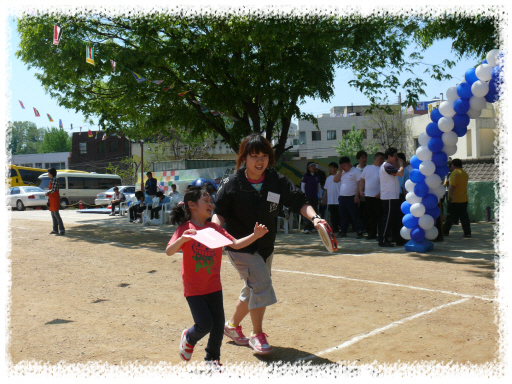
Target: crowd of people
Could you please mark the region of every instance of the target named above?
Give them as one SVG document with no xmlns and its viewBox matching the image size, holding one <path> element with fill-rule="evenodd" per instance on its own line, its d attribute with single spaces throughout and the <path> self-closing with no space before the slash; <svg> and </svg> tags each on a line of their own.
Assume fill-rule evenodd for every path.
<svg viewBox="0 0 512 384">
<path fill-rule="evenodd" d="M 356 153 L 357 163 L 351 164 L 350 157 L 342 156 L 338 163 L 333 162 L 329 164 L 329 175 L 326 179 L 316 163 L 310 161 L 307 165 L 307 171 L 302 178 L 301 187 L 313 207 L 322 213 L 328 210 L 330 225 L 338 237 L 346 237 L 350 227 L 355 232 L 358 239 L 377 240 L 380 247 L 402 246 L 408 241 L 400 236 L 403 216 L 401 205 L 406 200 L 407 192 L 405 185 L 413 168 L 407 161 L 404 153 L 400 153 L 394 148 L 390 148 L 383 152 L 375 152 L 373 164 L 367 164 L 368 154 L 362 150 Z M 460 159 L 449 160 L 450 172 L 445 179 L 447 205 L 446 220 L 443 226 L 441 215 L 436 222 L 439 234 L 435 241 L 444 241 L 444 236 L 448 236 L 451 226 L 460 219 L 465 237 L 471 237 L 471 232 L 467 208 L 468 200 L 467 191 L 468 175 L 462 168 L 462 163 Z M 314 229 L 308 222 L 303 230 L 305 234 L 311 233 Z M 444 196 L 439 203 L 443 211 Z"/>
</svg>

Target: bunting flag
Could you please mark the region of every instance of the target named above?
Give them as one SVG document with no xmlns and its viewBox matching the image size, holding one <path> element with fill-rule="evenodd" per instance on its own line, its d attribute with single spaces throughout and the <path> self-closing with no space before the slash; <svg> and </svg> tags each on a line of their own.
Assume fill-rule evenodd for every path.
<svg viewBox="0 0 512 384">
<path fill-rule="evenodd" d="M 54 122 L 53 121 L 52 117 L 48 114 L 47 115 L 50 122 Z"/>
<path fill-rule="evenodd" d="M 59 128 L 63 128 L 63 124 L 61 119 L 59 119 Z"/>
<path fill-rule="evenodd" d="M 107 136 L 105 132 L 102 138 L 102 140 L 106 140 Z"/>
<path fill-rule="evenodd" d="M 146 80 L 144 79 L 146 78 L 143 78 L 139 75 L 136 73 L 132 71 L 130 71 L 133 75 L 139 84 L 140 83 Z"/>
<path fill-rule="evenodd" d="M 96 130 L 95 139 L 97 139 L 98 134 L 98 130 L 97 132 Z"/>
<path fill-rule="evenodd" d="M 153 80 L 155 81 L 148 80 L 151 82 L 159 85 L 160 84 L 165 80 Z"/>
<path fill-rule="evenodd" d="M 120 140 L 122 138 L 121 135 L 118 134 L 117 136 Z"/>
<path fill-rule="evenodd" d="M 89 129 L 88 133 L 88 137 L 93 137 L 92 131 Z"/>
<path fill-rule="evenodd" d="M 73 124 L 70 124 L 71 127 L 70 130 L 73 130 Z"/>
<path fill-rule="evenodd" d="M 205 107 L 201 105 L 200 107 L 202 112 L 204 113 L 208 113 L 209 112 L 208 108 Z"/>
<path fill-rule="evenodd" d="M 86 62 L 94 65 L 95 64 L 94 59 L 94 51 L 93 47 L 87 46 L 86 47 Z"/>
<path fill-rule="evenodd" d="M 113 69 L 114 74 L 115 73 L 116 67 L 116 65 L 117 63 L 111 59 L 110 58 L 111 65 Z"/>
<path fill-rule="evenodd" d="M 22 109 L 26 109 L 25 108 L 21 100 L 19 100 L 20 106 L 21 104 Z"/>
<path fill-rule="evenodd" d="M 164 88 L 164 91 L 166 91 L 175 87 L 174 86 L 175 83 L 172 84 L 172 85 L 166 88 Z"/>
<path fill-rule="evenodd" d="M 191 91 L 189 90 L 185 91 L 187 92 L 183 92 L 178 94 L 179 96 L 183 96 L 189 92 Z"/>
<path fill-rule="evenodd" d="M 196 104 L 200 104 L 200 101 L 196 100 L 192 100 L 192 102 Z"/>
<path fill-rule="evenodd" d="M 220 114 L 216 111 L 212 110 L 211 113 L 215 116 L 219 115 Z"/>
<path fill-rule="evenodd" d="M 35 107 L 33 107 L 35 115 L 35 117 L 40 117 L 40 115 L 38 111 Z"/>
<path fill-rule="evenodd" d="M 55 45 L 59 45 L 60 40 L 62 35 L 62 29 L 56 25 L 54 25 L 54 31 L 53 44 Z"/>
<path fill-rule="evenodd" d="M 80 127 L 80 130 L 79 135 L 81 135 L 82 131 L 82 127 Z"/>
</svg>

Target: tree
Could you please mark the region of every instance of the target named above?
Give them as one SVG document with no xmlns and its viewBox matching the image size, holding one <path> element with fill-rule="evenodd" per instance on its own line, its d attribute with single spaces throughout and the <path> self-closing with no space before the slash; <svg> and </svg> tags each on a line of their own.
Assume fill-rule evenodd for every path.
<svg viewBox="0 0 512 384">
<path fill-rule="evenodd" d="M 72 148 L 72 139 L 70 135 L 61 128 L 52 127 L 45 130 L 43 139 L 41 144 L 38 149 L 38 153 L 44 153 L 67 152 L 71 152 Z"/>
<path fill-rule="evenodd" d="M 369 153 L 373 153 L 377 152 L 379 148 L 376 142 L 377 141 L 369 142 L 362 144 L 365 139 L 365 130 L 361 129 L 355 131 L 355 125 L 352 125 L 351 130 L 340 140 L 338 140 L 338 146 L 334 146 L 337 152 L 340 156 L 347 156 L 351 157 L 356 155 L 358 151 L 363 150 Z"/>
<path fill-rule="evenodd" d="M 44 129 L 38 129 L 35 123 L 27 121 L 22 122 L 20 121 L 16 121 L 12 123 L 8 121 L 6 135 L 7 152 L 11 155 L 30 154 L 38 153 L 38 149 L 43 139 L 44 133 Z"/>
<path fill-rule="evenodd" d="M 260 133 L 270 140 L 279 123 L 280 134 L 275 147 L 277 158 L 284 152 L 291 119 L 309 120 L 317 125 L 317 120 L 312 114 L 303 112 L 300 107 L 307 97 L 329 101 L 334 94 L 333 84 L 336 67 L 351 69 L 355 77 L 347 83 L 357 88 L 377 106 L 376 99 L 389 91 L 405 90 L 404 106 L 417 103 L 425 85 L 424 74 L 417 76 L 413 69 L 423 65 L 421 53 L 415 52 L 408 57 L 403 53 L 414 41 L 420 41 L 425 47 L 438 37 L 432 29 L 420 34 L 431 23 L 438 23 L 436 16 L 392 15 L 378 13 L 366 16 L 356 14 L 340 17 L 323 15 L 303 16 L 270 16 L 263 18 L 256 16 L 232 15 L 224 17 L 201 15 L 186 18 L 158 13 L 143 15 L 118 16 L 84 10 L 81 15 L 62 15 L 55 12 L 23 17 L 17 22 L 22 41 L 16 55 L 29 65 L 43 70 L 37 77 L 52 97 L 56 98 L 61 106 L 79 111 L 88 116 L 99 116 L 100 127 L 108 133 L 119 131 L 134 139 L 157 134 L 171 135 L 168 127 L 176 127 L 193 136 L 207 131 L 217 134 L 237 152 L 242 138 L 253 132 Z M 493 44 L 497 26 L 491 12 L 479 16 L 479 21 L 494 31 L 488 35 L 477 34 L 482 39 Z M 430 67 L 428 75 L 438 80 L 452 78 L 443 71 L 455 63 L 446 61 Z M 94 46 L 96 64 L 92 66 L 84 61 L 85 46 Z M 52 45 L 52 33 L 55 23 L 65 32 L 58 46 Z M 452 25 L 475 29 L 466 23 L 471 17 L 461 18 L 457 15 L 446 15 L 453 21 Z M 138 73 L 147 80 L 164 80 L 159 86 L 148 81 L 138 83 L 130 71 Z M 403 72 L 409 72 L 412 76 L 402 85 L 398 79 Z M 203 113 L 201 105 L 228 115 Z M 114 74 L 109 59 L 113 59 L 120 64 Z M 454 39 L 464 39 L 463 30 Z"/>
<path fill-rule="evenodd" d="M 395 106 L 388 106 L 391 111 L 390 113 L 384 110 L 373 110 L 371 114 L 366 114 L 370 118 L 363 123 L 363 127 L 373 131 L 373 136 L 376 140 L 376 142 L 380 148 L 385 150 L 391 147 L 396 148 L 399 152 L 406 151 L 407 139 L 410 133 L 406 123 L 407 115 L 404 114 L 400 106 L 395 105 Z"/>
</svg>

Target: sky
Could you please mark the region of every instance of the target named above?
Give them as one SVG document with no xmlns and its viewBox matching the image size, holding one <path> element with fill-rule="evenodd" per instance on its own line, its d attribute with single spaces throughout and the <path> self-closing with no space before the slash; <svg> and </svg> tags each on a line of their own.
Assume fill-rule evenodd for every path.
<svg viewBox="0 0 512 384">
<path fill-rule="evenodd" d="M 96 130 L 95 126 L 91 126 L 85 122 L 85 117 L 79 112 L 61 107 L 45 91 L 35 75 L 39 70 L 35 68 L 30 69 L 20 60 L 15 57 L 15 52 L 18 48 L 20 40 L 16 27 L 15 16 L 10 16 L 7 23 L 8 33 L 7 41 L 10 45 L 7 58 L 8 83 L 7 97 L 10 92 L 10 103 L 7 107 L 7 121 L 32 121 L 39 127 L 58 127 L 59 119 L 62 119 L 64 128 L 67 132 L 78 132 L 81 126 L 86 129 Z M 329 102 L 323 102 L 309 98 L 301 108 L 303 112 L 318 115 L 324 113 L 329 113 L 333 106 L 361 105 L 369 104 L 368 99 L 356 89 L 348 85 L 349 81 L 354 78 L 352 71 L 337 69 L 334 84 L 334 95 Z M 463 59 L 449 72 L 454 78 L 449 82 L 425 79 L 428 85 L 425 90 L 427 95 L 419 100 L 426 101 L 442 94 L 446 94 L 446 90 L 462 81 L 465 71 L 479 62 L 475 59 L 471 60 Z M 439 41 L 424 53 L 424 62 L 428 64 L 441 64 L 444 59 L 455 60 L 455 56 L 451 51 L 451 41 Z M 398 95 L 390 93 L 388 97 L 390 102 L 394 103 L 398 102 Z M 419 66 L 416 74 L 421 75 L 427 66 Z M 41 117 L 35 117 L 33 106 L 39 111 Z M 51 116 L 54 122 L 50 124 L 47 114 Z M 18 99 L 23 102 L 25 109 L 21 108 Z M 94 123 L 97 124 L 98 119 L 93 117 Z M 63 40 L 66 36 L 66 31 L 63 31 Z M 297 123 L 297 119 L 293 119 L 292 123 Z M 404 90 L 401 97 L 405 96 Z M 406 80 L 405 76 L 400 80 Z M 71 131 L 71 123 L 74 127 Z"/>
</svg>

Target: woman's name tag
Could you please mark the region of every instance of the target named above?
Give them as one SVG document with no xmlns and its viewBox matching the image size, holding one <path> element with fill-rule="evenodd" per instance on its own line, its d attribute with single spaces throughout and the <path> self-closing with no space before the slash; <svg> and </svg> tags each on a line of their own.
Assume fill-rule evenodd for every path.
<svg viewBox="0 0 512 384">
<path fill-rule="evenodd" d="M 267 199 L 267 201 L 272 202 L 277 204 L 279 203 L 280 195 L 272 192 L 268 192 Z"/>
</svg>

